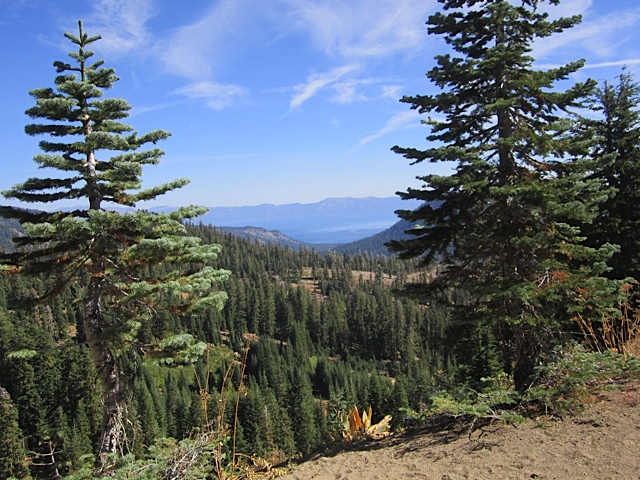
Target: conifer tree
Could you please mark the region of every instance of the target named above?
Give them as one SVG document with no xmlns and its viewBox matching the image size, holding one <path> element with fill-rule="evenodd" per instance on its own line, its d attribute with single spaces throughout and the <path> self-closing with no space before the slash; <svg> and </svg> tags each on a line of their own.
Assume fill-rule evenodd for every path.
<svg viewBox="0 0 640 480">
<path fill-rule="evenodd" d="M 20 478 L 26 478 L 29 474 L 26 464 L 26 452 L 24 445 L 23 433 L 20 429 L 18 423 L 18 413 L 8 393 L 4 388 L 0 387 L 0 478 L 7 478 L 11 477 Z"/>
<path fill-rule="evenodd" d="M 592 178 L 602 181 L 605 186 L 613 189 L 608 198 L 600 205 L 598 214 L 592 223 L 584 228 L 588 244 L 596 246 L 607 241 L 620 246 L 620 251 L 615 253 L 607 263 L 613 268 L 607 275 L 613 278 L 622 279 L 630 277 L 640 281 L 640 241 L 638 234 L 640 227 L 640 110 L 640 87 L 629 72 L 624 71 L 620 74 L 617 86 L 606 81 L 602 88 L 598 88 L 595 93 L 591 110 L 599 114 L 598 118 L 588 118 L 584 117 L 580 119 L 578 137 L 592 144 L 588 153 L 593 162 Z"/>
<path fill-rule="evenodd" d="M 318 433 L 315 422 L 315 403 L 311 386 L 309 379 L 301 367 L 295 365 L 293 369 L 291 382 L 288 397 L 289 414 L 291 421 L 296 447 L 300 453 L 305 454 L 309 453 L 318 443 Z"/>
<path fill-rule="evenodd" d="M 554 84 L 581 68 L 583 60 L 547 70 L 534 68 L 530 52 L 534 40 L 562 32 L 580 21 L 580 16 L 552 20 L 538 8 L 540 0 L 511 1 L 505 0 L 439 0 L 445 10 L 432 15 L 427 22 L 429 34 L 442 35 L 454 53 L 436 56 L 437 64 L 426 75 L 440 90 L 437 94 L 408 96 L 401 100 L 422 114 L 435 113 L 426 123 L 432 128 L 427 140 L 433 143 L 426 149 L 393 147 L 394 151 L 416 163 L 454 162 L 452 175 L 419 175 L 424 187 L 399 193 L 402 198 L 424 201 L 415 211 L 401 210 L 398 215 L 414 225 L 407 240 L 392 241 L 390 247 L 405 258 L 420 257 L 425 265 L 441 259 L 442 270 L 432 283 L 412 286 L 408 291 L 423 296 L 456 288 L 454 318 L 473 322 L 492 330 L 505 348 L 506 368 L 512 370 L 518 390 L 528 387 L 540 358 L 577 309 L 584 309 L 588 303 L 594 313 L 615 303 L 618 286 L 599 278 L 614 247 L 590 248 L 583 245 L 578 226 L 592 220 L 600 195 L 597 184 L 583 179 L 580 162 L 569 161 L 562 117 L 576 106 L 593 90 L 593 82 L 578 83 L 564 92 L 554 91 Z"/>
<path fill-rule="evenodd" d="M 406 414 L 402 409 L 408 409 L 409 405 L 407 394 L 402 382 L 396 381 L 393 386 L 390 401 L 389 409 L 392 416 L 391 425 L 392 429 L 396 429 L 402 425 L 403 419 Z"/>
<path fill-rule="evenodd" d="M 56 172 L 51 177 L 31 178 L 2 193 L 7 198 L 32 203 L 51 203 L 60 200 L 88 202 L 85 206 L 69 211 L 45 211 L 5 206 L 0 208 L 0 215 L 20 220 L 26 234 L 13 240 L 19 250 L 0 257 L 6 271 L 28 274 L 47 273 L 47 285 L 38 298 L 43 301 L 56 295 L 67 284 L 77 282 L 82 288 L 83 320 L 82 333 L 90 350 L 102 388 L 103 416 L 99 463 L 103 463 L 109 454 L 125 450 L 124 416 L 126 411 L 117 357 L 136 339 L 137 330 L 165 307 L 176 314 L 194 314 L 199 308 L 221 307 L 226 295 L 216 289 L 216 284 L 228 276 L 228 272 L 207 265 L 218 256 L 219 246 L 202 244 L 199 239 L 187 236 L 183 222 L 205 212 L 202 208 L 188 207 L 169 214 L 160 214 L 137 210 L 120 214 L 108 208 L 116 206 L 131 207 L 188 184 L 188 179 L 179 179 L 156 187 L 142 189 L 142 166 L 157 164 L 163 153 L 159 148 L 140 150 L 143 146 L 168 138 L 169 132 L 158 130 L 140 136 L 121 120 L 129 115 L 130 105 L 123 99 L 103 97 L 104 91 L 111 88 L 118 79 L 113 69 L 103 67 L 103 60 L 92 62 L 89 47 L 102 37 L 88 36 L 79 21 L 79 35 L 64 34 L 78 49 L 70 54 L 71 62 L 56 61 L 55 88 L 39 88 L 30 92 L 37 104 L 25 113 L 40 122 L 26 125 L 27 135 L 45 137 L 39 144 L 42 153 L 33 157 L 38 166 Z M 153 265 L 163 265 L 159 275 L 154 274 Z"/>
<path fill-rule="evenodd" d="M 190 395 L 190 402 L 188 410 L 189 414 L 187 425 L 190 433 L 198 430 L 206 424 L 205 417 L 205 412 L 203 406 L 202 398 L 198 392 L 192 391 Z"/>
</svg>

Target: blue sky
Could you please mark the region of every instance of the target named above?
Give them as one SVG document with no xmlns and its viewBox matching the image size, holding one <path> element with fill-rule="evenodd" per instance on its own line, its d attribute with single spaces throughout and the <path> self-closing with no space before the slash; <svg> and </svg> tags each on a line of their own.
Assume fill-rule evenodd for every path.
<svg viewBox="0 0 640 480">
<path fill-rule="evenodd" d="M 0 48 L 5 72 L 0 78 L 2 113 L 0 117 L 0 190 L 42 174 L 30 158 L 39 152 L 36 138 L 24 135 L 25 110 L 34 104 L 28 90 L 53 85 L 55 60 L 65 60 L 72 46 L 62 32 L 77 33 L 77 19 L 83 19 L 87 33 L 104 37 L 94 47 L 97 58 L 105 58 L 107 66 L 115 68 L 120 79 L 108 95 L 126 99 L 133 107 L 128 123 L 141 133 L 160 128 L 174 134 L 160 145 L 167 153 L 159 165 L 145 169 L 145 187 L 180 177 L 191 178 L 191 185 L 160 198 L 155 204 L 225 206 L 316 202 L 329 197 L 392 197 L 396 191 L 419 185 L 414 176 L 437 172 L 439 167 L 431 165 L 410 166 L 404 158 L 389 151 L 395 145 L 424 148 L 428 128 L 420 125 L 420 117 L 398 100 L 401 96 L 434 92 L 424 73 L 433 65 L 433 56 L 444 51 L 443 40 L 426 34 L 425 20 L 440 7 L 436 0 L 73 0 L 0 0 Z M 584 79 L 613 80 L 624 64 L 640 81 L 640 3 L 636 0 L 563 0 L 559 7 L 546 7 L 554 16 L 583 14 L 582 25 L 537 43 L 533 52 L 539 66 L 555 65 L 585 57 L 588 66 L 572 77 L 571 82 Z"/>
</svg>

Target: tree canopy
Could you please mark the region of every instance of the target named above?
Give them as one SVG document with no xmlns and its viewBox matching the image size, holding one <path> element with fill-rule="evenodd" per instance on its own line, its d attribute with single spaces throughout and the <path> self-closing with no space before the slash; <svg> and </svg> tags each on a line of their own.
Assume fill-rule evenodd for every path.
<svg viewBox="0 0 640 480">
<path fill-rule="evenodd" d="M 159 163 L 163 151 L 157 148 L 139 150 L 144 146 L 168 138 L 170 134 L 160 129 L 140 136 L 121 120 L 129 115 L 130 106 L 124 99 L 104 98 L 104 91 L 112 88 L 118 79 L 113 69 L 105 68 L 102 60 L 92 61 L 93 53 L 87 48 L 102 37 L 88 35 L 79 21 L 79 35 L 64 34 L 78 50 L 69 54 L 71 62 L 56 61 L 55 88 L 41 88 L 30 91 L 37 104 L 25 113 L 40 122 L 27 125 L 24 130 L 28 135 L 45 137 L 38 143 L 42 152 L 33 158 L 39 167 L 55 172 L 56 176 L 29 179 L 2 193 L 7 198 L 32 203 L 53 203 L 60 200 L 87 201 L 86 205 L 67 210 L 44 211 L 6 206 L 0 208 L 1 216 L 20 220 L 26 233 L 14 240 L 17 250 L 0 257 L 6 271 L 27 274 L 46 273 L 46 281 L 36 300 L 47 301 L 71 283 L 78 286 L 83 307 L 83 332 L 101 382 L 104 408 L 101 449 L 102 461 L 110 453 L 123 453 L 126 449 L 125 421 L 126 404 L 122 391 L 118 357 L 133 345 L 147 344 L 154 319 L 163 308 L 186 315 L 207 307 L 221 308 L 227 295 L 215 287 L 230 273 L 211 266 L 220 251 L 219 245 L 202 243 L 200 239 L 187 235 L 184 222 L 206 212 L 202 207 L 186 207 L 166 215 L 136 209 L 121 214 L 109 206 L 136 207 L 139 201 L 150 200 L 187 184 L 187 178 L 146 189 L 142 188 L 142 167 Z"/>
<path fill-rule="evenodd" d="M 431 283 L 412 286 L 409 291 L 423 296 L 456 289 L 454 302 L 460 329 L 466 329 L 468 339 L 477 328 L 488 329 L 502 341 L 506 368 L 512 365 L 517 389 L 525 389 L 531 380 L 535 366 L 558 332 L 568 323 L 576 310 L 609 308 L 620 286 L 601 277 L 615 248 L 609 244 L 585 246 L 579 226 L 590 222 L 596 216 L 598 204 L 604 197 L 600 183 L 584 177 L 585 165 L 570 156 L 566 117 L 571 110 L 581 106 L 594 87 L 594 81 L 578 83 L 565 91 L 554 90 L 554 85 L 579 69 L 585 62 L 577 61 L 554 69 L 536 69 L 530 52 L 535 39 L 558 34 L 580 21 L 579 16 L 549 20 L 549 14 L 538 10 L 538 1 L 528 0 L 515 4 L 505 0 L 474 1 L 440 0 L 444 10 L 429 17 L 428 33 L 442 36 L 454 52 L 435 56 L 438 64 L 426 74 L 440 91 L 433 95 L 405 96 L 401 101 L 422 113 L 435 114 L 426 121 L 432 131 L 427 138 L 431 146 L 425 149 L 396 147 L 392 149 L 417 164 L 425 162 L 453 162 L 455 172 L 450 175 L 426 175 L 418 177 L 425 186 L 398 194 L 403 198 L 424 201 L 415 211 L 399 211 L 399 216 L 415 225 L 408 232 L 413 238 L 391 242 L 391 247 L 404 258 L 421 257 L 426 265 L 438 258 L 442 270 Z"/>
</svg>

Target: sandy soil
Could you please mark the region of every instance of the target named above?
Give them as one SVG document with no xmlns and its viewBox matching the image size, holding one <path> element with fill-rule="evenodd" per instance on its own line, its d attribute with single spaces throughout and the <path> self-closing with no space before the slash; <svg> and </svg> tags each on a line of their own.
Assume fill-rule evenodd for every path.
<svg viewBox="0 0 640 480">
<path fill-rule="evenodd" d="M 620 391 L 597 394 L 583 412 L 560 420 L 548 417 L 540 417 L 522 425 L 487 424 L 470 432 L 469 424 L 433 425 L 420 431 L 390 436 L 383 440 L 344 446 L 323 455 L 317 455 L 295 467 L 292 472 L 282 478 L 292 480 L 429 479 L 434 480 L 491 479 L 640 479 L 640 387 L 636 384 Z"/>
</svg>

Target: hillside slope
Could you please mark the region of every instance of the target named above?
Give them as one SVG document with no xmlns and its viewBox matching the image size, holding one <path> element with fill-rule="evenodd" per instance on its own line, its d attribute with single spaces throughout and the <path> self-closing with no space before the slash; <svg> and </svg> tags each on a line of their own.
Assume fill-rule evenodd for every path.
<svg viewBox="0 0 640 480">
<path fill-rule="evenodd" d="M 248 239 L 264 244 L 274 244 L 299 250 L 304 247 L 308 247 L 309 245 L 290 238 L 277 230 L 268 230 L 264 228 L 248 226 L 246 227 L 213 227 L 218 230 L 229 233 L 237 237 Z"/>
<path fill-rule="evenodd" d="M 5 251 L 14 249 L 12 239 L 17 235 L 21 233 L 22 231 L 20 224 L 16 221 L 11 219 L 6 219 L 0 216 L 0 251 Z"/>
<path fill-rule="evenodd" d="M 602 393 L 594 397 L 591 404 L 582 412 L 575 416 L 561 420 L 545 417 L 517 427 L 505 425 L 490 425 L 470 432 L 468 424 L 442 429 L 424 430 L 418 433 L 393 436 L 379 442 L 370 442 L 334 451 L 325 456 L 318 456 L 294 469 L 285 479 L 294 480 L 352 480 L 408 478 L 442 480 L 483 479 L 640 479 L 640 457 L 637 452 L 640 441 L 640 390 L 637 384 L 620 391 Z"/>
<path fill-rule="evenodd" d="M 405 220 L 400 220 L 389 228 L 371 236 L 352 242 L 337 246 L 333 250 L 340 253 L 351 254 L 362 254 L 367 253 L 371 255 L 391 255 L 385 244 L 390 241 L 403 239 L 409 236 L 404 232 L 413 226 L 411 223 Z"/>
</svg>

